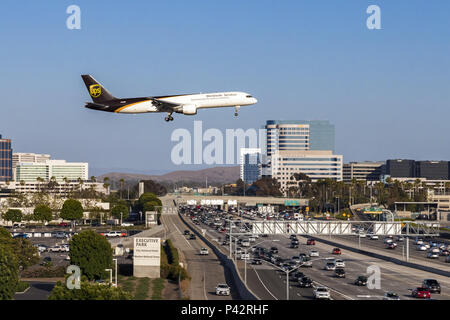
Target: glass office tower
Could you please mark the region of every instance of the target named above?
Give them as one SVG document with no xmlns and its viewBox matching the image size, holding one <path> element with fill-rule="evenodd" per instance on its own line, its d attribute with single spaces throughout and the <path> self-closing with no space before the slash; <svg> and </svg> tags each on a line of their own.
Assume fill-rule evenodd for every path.
<svg viewBox="0 0 450 320">
<path fill-rule="evenodd" d="M 12 180 L 13 173 L 12 170 L 12 155 L 11 140 L 9 139 L 2 139 L 2 137 L 0 134 L 0 181 L 8 181 Z"/>
</svg>

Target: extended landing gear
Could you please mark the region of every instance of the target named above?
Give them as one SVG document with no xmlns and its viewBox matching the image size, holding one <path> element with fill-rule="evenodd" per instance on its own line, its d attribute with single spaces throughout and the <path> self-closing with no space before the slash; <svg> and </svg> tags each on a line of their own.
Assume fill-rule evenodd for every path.
<svg viewBox="0 0 450 320">
<path fill-rule="evenodd" d="M 169 116 L 165 117 L 165 121 L 167 122 L 172 121 L 175 119 L 171 116 L 172 114 L 173 113 L 168 113 L 168 115 Z"/>
<path fill-rule="evenodd" d="M 238 113 L 240 106 L 235 106 L 235 112 L 234 114 L 237 118 L 238 114 Z"/>
</svg>

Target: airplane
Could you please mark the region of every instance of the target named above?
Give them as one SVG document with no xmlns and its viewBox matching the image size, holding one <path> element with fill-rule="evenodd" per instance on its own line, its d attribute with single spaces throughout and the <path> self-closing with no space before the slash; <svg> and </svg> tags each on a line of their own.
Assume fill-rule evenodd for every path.
<svg viewBox="0 0 450 320">
<path fill-rule="evenodd" d="M 112 95 L 98 82 L 90 75 L 81 75 L 84 82 L 93 102 L 86 102 L 85 107 L 90 109 L 109 112 L 130 114 L 164 112 L 168 114 L 165 118 L 166 122 L 174 120 L 172 116 L 173 112 L 188 115 L 193 115 L 197 114 L 198 109 L 208 108 L 231 107 L 235 107 L 235 116 L 238 116 L 239 107 L 256 104 L 258 100 L 246 92 L 223 92 L 199 94 L 185 94 L 132 98 L 117 98 Z"/>
</svg>

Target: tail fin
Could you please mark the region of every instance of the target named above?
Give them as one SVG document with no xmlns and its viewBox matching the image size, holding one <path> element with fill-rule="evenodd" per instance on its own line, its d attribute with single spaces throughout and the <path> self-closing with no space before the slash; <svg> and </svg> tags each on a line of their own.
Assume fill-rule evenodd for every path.
<svg viewBox="0 0 450 320">
<path fill-rule="evenodd" d="M 91 76 L 89 75 L 81 75 L 82 78 L 91 97 L 94 103 L 98 103 L 101 104 L 111 100 L 117 99 L 112 95 L 98 82 Z"/>
</svg>

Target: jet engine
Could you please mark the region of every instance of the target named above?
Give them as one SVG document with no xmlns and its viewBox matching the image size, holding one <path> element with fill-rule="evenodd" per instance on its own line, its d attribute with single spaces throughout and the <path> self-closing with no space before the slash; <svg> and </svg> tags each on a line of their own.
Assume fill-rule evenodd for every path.
<svg viewBox="0 0 450 320">
<path fill-rule="evenodd" d="M 182 113 L 185 115 L 196 115 L 197 113 L 197 106 L 195 105 L 183 105 L 182 108 Z"/>
</svg>

